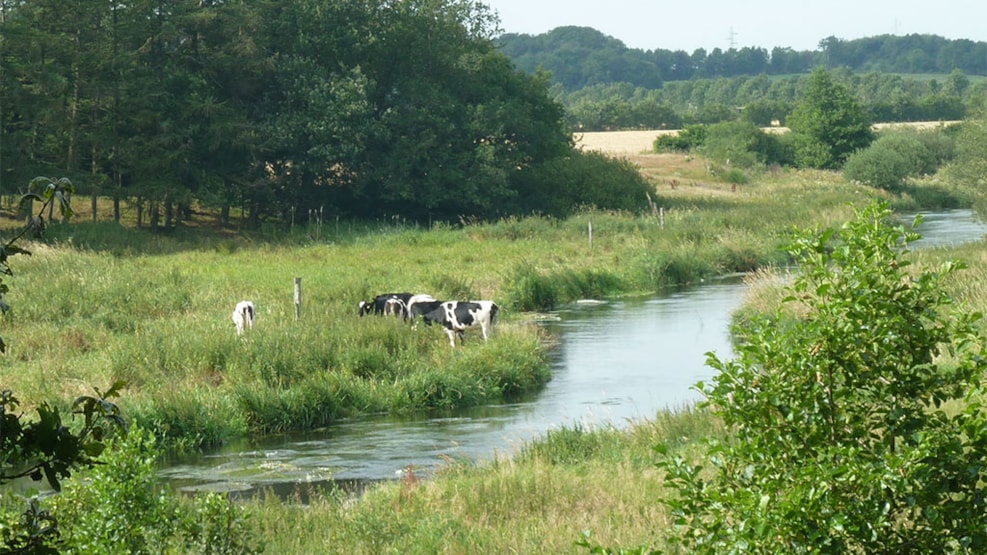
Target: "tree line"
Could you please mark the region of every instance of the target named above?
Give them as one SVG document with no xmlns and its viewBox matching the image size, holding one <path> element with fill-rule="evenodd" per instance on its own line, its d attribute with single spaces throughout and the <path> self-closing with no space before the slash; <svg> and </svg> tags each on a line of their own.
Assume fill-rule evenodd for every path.
<svg viewBox="0 0 987 555">
<path fill-rule="evenodd" d="M 192 216 L 193 206 L 216 210 L 226 222 L 232 213 L 255 225 L 267 218 L 285 222 L 316 209 L 322 214 L 361 218 L 396 216 L 421 221 L 548 211 L 536 201 L 545 196 L 537 169 L 547 163 L 608 164 L 602 160 L 585 161 L 573 148 L 561 105 L 549 95 L 547 77 L 519 72 L 493 44 L 495 19 L 484 4 L 465 0 L 412 0 L 408 2 L 325 0 L 223 2 L 219 0 L 136 0 L 127 3 L 74 0 L 0 0 L 0 193 L 10 194 L 39 174 L 69 177 L 80 193 L 113 197 L 115 217 L 120 218 L 121 202 L 137 208 L 138 226 L 168 227 Z"/>
<path fill-rule="evenodd" d="M 569 92 L 556 85 L 551 89 L 566 109 L 566 123 L 574 130 L 595 131 L 621 129 L 678 129 L 695 124 L 709 124 L 737 120 L 750 122 L 762 127 L 786 125 L 787 119 L 804 94 L 810 80 L 809 74 L 774 77 L 761 75 L 671 82 L 658 89 L 648 89 L 625 83 L 599 84 Z M 957 69 L 941 78 L 916 78 L 880 72 L 855 73 L 845 67 L 829 71 L 834 79 L 847 87 L 874 122 L 945 121 L 960 120 L 981 110 L 987 97 L 987 81 L 975 81 Z"/>
<path fill-rule="evenodd" d="M 874 122 L 959 120 L 983 108 L 987 82 L 970 76 L 987 74 L 987 44 L 922 35 L 884 36 L 847 41 L 830 37 L 821 41 L 819 51 L 796 52 L 788 48 L 774 48 L 770 55 L 760 48 L 697 50 L 691 54 L 661 50 L 647 51 L 626 48 L 622 42 L 586 27 L 562 27 L 538 36 L 504 34 L 497 39 L 499 47 L 521 70 L 550 73 L 553 94 L 565 107 L 568 128 L 578 131 L 673 128 L 740 120 L 762 126 L 783 125 L 806 88 L 811 70 L 829 67 L 836 79 L 847 85 Z"/>
<path fill-rule="evenodd" d="M 987 75 L 987 42 L 944 38 L 936 35 L 912 34 L 901 36 L 888 34 L 851 40 L 846 40 L 831 36 L 821 39 L 817 50 L 797 51 L 789 47 L 777 46 L 769 50 L 759 47 L 697 49 L 691 53 L 680 50 L 627 48 L 621 41 L 588 27 L 564 26 L 536 36 L 506 32 L 497 38 L 497 45 L 519 68 L 532 73 L 540 69 L 552 73 L 552 82 L 570 91 L 601 84 L 621 82 L 648 89 L 657 89 L 669 82 L 760 75 L 783 75 L 807 73 L 820 66 L 832 69 L 844 67 L 858 73 L 945 74 L 958 70 L 968 75 Z"/>
</svg>

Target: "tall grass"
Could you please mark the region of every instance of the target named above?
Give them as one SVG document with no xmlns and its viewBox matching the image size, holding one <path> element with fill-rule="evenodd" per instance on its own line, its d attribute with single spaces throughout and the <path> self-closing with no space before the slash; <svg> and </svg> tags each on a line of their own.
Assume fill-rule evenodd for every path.
<svg viewBox="0 0 987 555">
<path fill-rule="evenodd" d="M 636 422 L 627 429 L 574 427 L 554 430 L 544 438 L 522 446 L 517 454 L 478 466 L 465 462 L 450 463 L 435 479 L 424 481 L 407 474 L 402 480 L 371 487 L 357 504 L 338 494 L 319 495 L 303 508 L 271 498 L 254 502 L 251 508 L 259 517 L 257 535 L 268 539 L 267 551 L 273 553 L 578 553 L 574 544 L 587 530 L 598 543 L 660 548 L 664 529 L 673 524 L 657 500 L 666 493 L 655 466 L 654 444 L 671 440 L 680 450 L 697 438 L 722 434 L 719 423 L 708 414 L 684 408 L 676 413 L 659 413 L 651 420 Z"/>
<path fill-rule="evenodd" d="M 660 192 L 664 223 L 649 214 L 586 211 L 564 220 L 536 217 L 426 229 L 402 222 L 308 226 L 271 231 L 269 235 L 211 236 L 182 229 L 167 234 L 137 231 L 111 223 L 54 225 L 52 243 L 30 245 L 35 255 L 12 261 L 15 271 L 7 301 L 14 307 L 3 334 L 11 352 L 0 360 L 3 381 L 23 398 L 60 400 L 63 404 L 119 379 L 129 384 L 121 404 L 126 412 L 139 417 L 164 440 L 189 446 L 219 443 L 240 435 L 323 426 L 343 417 L 380 412 L 403 412 L 468 406 L 536 390 L 549 379 L 543 332 L 520 316 L 523 311 L 548 309 L 582 298 L 639 294 L 784 260 L 777 247 L 789 226 L 837 219 L 849 212 L 846 201 L 864 197 L 868 191 L 835 183 L 831 175 L 819 173 L 745 186 L 737 193 L 713 184 Z M 501 321 L 489 343 L 470 333 L 466 346 L 450 349 L 441 329 L 355 314 L 358 302 L 383 291 L 425 292 L 444 299 L 494 299 L 502 306 Z M 229 315 L 235 302 L 252 299 L 258 307 L 257 327 L 237 338 Z M 295 277 L 302 278 L 302 317 L 296 320 L 293 287 Z"/>
</svg>

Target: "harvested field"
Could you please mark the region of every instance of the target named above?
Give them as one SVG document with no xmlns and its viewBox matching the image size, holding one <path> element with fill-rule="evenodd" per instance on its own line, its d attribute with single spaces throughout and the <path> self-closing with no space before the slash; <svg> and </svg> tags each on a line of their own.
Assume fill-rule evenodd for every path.
<svg viewBox="0 0 987 555">
<path fill-rule="evenodd" d="M 667 134 L 677 134 L 678 130 L 660 129 L 662 130 L 641 130 L 575 133 L 574 138 L 577 146 L 586 150 L 598 151 L 616 155 L 633 155 L 650 153 L 653 141 L 660 135 Z M 887 123 L 879 123 L 874 125 L 875 130 L 898 126 L 909 126 L 925 129 L 959 122 L 948 122 L 933 121 L 929 122 Z M 778 133 L 788 131 L 783 127 L 765 128 L 765 131 Z"/>
<path fill-rule="evenodd" d="M 629 131 L 591 132 L 573 134 L 577 145 L 581 149 L 605 152 L 611 154 L 624 155 L 650 153 L 653 147 L 653 142 L 660 134 L 677 134 L 679 130 L 633 130 Z"/>
</svg>

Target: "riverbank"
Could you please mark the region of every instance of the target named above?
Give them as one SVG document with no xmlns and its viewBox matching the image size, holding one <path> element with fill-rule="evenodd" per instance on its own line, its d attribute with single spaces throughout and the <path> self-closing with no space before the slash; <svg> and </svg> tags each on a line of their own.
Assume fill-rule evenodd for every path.
<svg viewBox="0 0 987 555">
<path fill-rule="evenodd" d="M 583 213 L 563 221 L 535 217 L 428 230 L 405 225 L 386 225 L 374 230 L 327 232 L 316 240 L 312 229 L 272 242 L 248 238 L 201 240 L 189 249 L 180 238 L 140 233 L 107 223 L 52 226 L 55 245 L 34 247 L 34 256 L 13 261 L 16 274 L 8 300 L 18 315 L 4 337 L 10 350 L 1 363 L 9 385 L 24 399 L 70 400 L 121 379 L 128 384 L 120 403 L 125 413 L 140 421 L 165 443 L 192 449 L 251 435 L 317 428 L 354 415 L 455 408 L 492 402 L 537 389 L 549 378 L 539 328 L 527 324 L 526 314 L 578 299 L 641 293 L 785 261 L 778 247 L 790 227 L 805 222 L 828 224 L 846 219 L 848 201 L 862 203 L 872 191 L 845 183 L 825 172 L 765 174 L 757 184 L 736 190 L 711 178 L 688 179 L 695 167 L 676 165 L 669 172 L 683 172 L 681 186 L 658 185 L 661 220 L 650 214 Z M 451 350 L 442 330 L 426 327 L 412 328 L 397 320 L 356 316 L 357 302 L 387 291 L 421 292 L 448 299 L 495 299 L 503 308 L 494 341 L 484 342 L 470 333 L 466 348 Z M 242 298 L 256 302 L 257 326 L 237 337 L 228 314 Z M 303 291 L 302 317 L 297 319 L 292 284 L 300 277 Z M 45 295 L 30 294 L 30 283 L 45 283 Z"/>
<path fill-rule="evenodd" d="M 120 404 L 159 434 L 195 446 L 261 431 L 303 428 L 343 415 L 385 410 L 413 410 L 509 395 L 512 381 L 482 382 L 485 369 L 522 367 L 543 349 L 536 327 L 526 323 L 525 312 L 584 297 L 601 297 L 656 290 L 669 285 L 785 261 L 777 249 L 791 228 L 837 225 L 849 217 L 848 203 L 862 204 L 877 194 L 826 172 L 766 172 L 739 189 L 704 175 L 685 160 L 655 157 L 648 171 L 665 171 L 656 186 L 664 221 L 653 216 L 587 212 L 564 221 L 534 218 L 429 230 L 387 225 L 371 233 L 326 234 L 314 241 L 314 230 L 287 241 L 225 240 L 184 249 L 157 236 L 155 250 L 133 245 L 133 232 L 77 234 L 16 263 L 12 294 L 32 283 L 44 283 L 47 296 L 8 296 L 18 315 L 5 338 L 13 350 L 2 362 L 7 382 L 25 398 L 71 399 L 89 386 L 123 378 L 131 384 Z M 663 489 L 654 467 L 653 445 L 665 441 L 688 457 L 696 438 L 718 433 L 716 423 L 706 415 L 686 411 L 641 422 L 626 432 L 608 429 L 563 429 L 520 449 L 516 456 L 481 465 L 456 460 L 435 480 L 424 481 L 407 472 L 402 480 L 372 488 L 358 504 L 330 492 L 303 508 L 272 498 L 247 504 L 253 527 L 270 553 L 348 552 L 352 553 L 569 552 L 583 530 L 593 530 L 593 541 L 613 545 L 656 545 L 665 521 L 658 502 Z M 395 289 L 426 290 L 438 296 L 492 297 L 505 306 L 504 320 L 490 343 L 472 337 L 465 348 L 450 350 L 440 329 L 412 331 L 398 321 L 355 316 L 356 303 L 370 294 Z M 258 325 L 241 339 L 235 336 L 228 315 L 234 301 L 249 297 L 259 304 Z M 297 275 L 303 277 L 303 318 L 296 321 L 290 286 Z"/>
<path fill-rule="evenodd" d="M 694 461 L 702 439 L 722 437 L 723 431 L 717 419 L 708 413 L 685 409 L 672 413 L 661 412 L 626 429 L 567 427 L 549 432 L 544 438 L 523 446 L 511 456 L 478 466 L 461 461 L 453 462 L 433 480 L 423 481 L 409 477 L 373 488 L 357 504 L 327 496 L 304 508 L 288 505 L 271 498 L 254 506 L 264 514 L 263 537 L 274 538 L 270 552 L 304 553 L 313 550 L 334 551 L 333 545 L 345 546 L 346 553 L 418 552 L 423 553 L 510 552 L 537 553 L 581 552 L 574 544 L 587 536 L 591 545 L 619 546 L 644 553 L 663 548 L 667 530 L 674 526 L 660 501 L 666 495 L 653 446 L 663 444 L 671 455 Z M 909 257 L 922 267 L 934 267 L 948 259 L 959 259 L 970 265 L 949 288 L 950 295 L 972 310 L 982 310 L 987 301 L 987 260 L 982 241 L 960 246 L 924 248 Z M 751 310 L 770 310 L 777 306 L 780 282 L 770 272 L 756 276 Z"/>
</svg>

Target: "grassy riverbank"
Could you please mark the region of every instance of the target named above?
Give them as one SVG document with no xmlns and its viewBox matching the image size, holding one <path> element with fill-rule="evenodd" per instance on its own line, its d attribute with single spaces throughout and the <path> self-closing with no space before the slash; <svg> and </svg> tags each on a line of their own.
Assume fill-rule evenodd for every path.
<svg viewBox="0 0 987 555">
<path fill-rule="evenodd" d="M 375 412 L 406 412 L 480 404 L 536 389 L 549 379 L 545 351 L 551 343 L 529 315 L 576 299 L 647 292 L 716 275 L 787 262 L 778 249 L 792 227 L 822 227 L 840 223 L 876 193 L 825 172 L 769 172 L 740 187 L 713 181 L 694 163 L 678 155 L 648 158 L 663 216 L 587 212 L 563 221 L 535 218 L 430 229 L 388 222 L 371 229 L 340 225 L 253 236 L 154 235 L 106 223 L 53 227 L 54 244 L 32 246 L 35 256 L 16 259 L 8 302 L 15 308 L 3 335 L 11 348 L 0 361 L 4 384 L 25 400 L 56 399 L 64 402 L 121 378 L 129 384 L 120 403 L 126 413 L 169 442 L 190 447 L 213 444 L 246 434 L 324 426 L 339 418 Z M 328 494 L 303 507 L 272 498 L 248 503 L 249 523 L 269 553 L 549 553 L 581 551 L 573 545 L 587 529 L 603 545 L 658 546 L 668 523 L 658 501 L 664 493 L 654 465 L 653 445 L 664 442 L 688 455 L 695 439 L 719 432 L 717 423 L 706 414 L 685 410 L 638 423 L 628 429 L 562 429 L 520 449 L 512 457 L 477 466 L 458 460 L 432 480 L 406 479 L 374 488 L 357 502 Z M 375 293 L 398 290 L 420 291 L 447 298 L 493 298 L 505 308 L 494 338 L 485 344 L 472 334 L 465 348 L 450 349 L 440 329 L 410 329 L 396 320 L 356 317 L 356 302 Z M 987 260 L 976 248 L 959 251 L 974 266 L 957 286 L 962 301 L 984 307 Z M 229 315 L 235 301 L 251 298 L 260 309 L 256 328 L 237 339 Z M 296 321 L 292 287 L 295 276 L 303 279 L 303 313 Z M 913 198 L 947 199 L 950 193 L 929 187 L 915 190 Z M 895 201 L 908 210 L 917 206 L 908 199 Z"/>
<path fill-rule="evenodd" d="M 827 173 L 765 175 L 762 182 L 735 190 L 729 185 L 705 180 L 696 166 L 676 157 L 666 159 L 665 174 L 682 176 L 679 186 L 658 185 L 657 198 L 664 216 L 588 212 L 566 220 L 532 218 L 426 229 L 409 225 L 382 224 L 375 229 L 297 228 L 290 232 L 252 237 L 164 236 L 135 231 L 111 223 L 56 225 L 52 229 L 53 244 L 32 246 L 35 255 L 14 260 L 15 274 L 7 300 L 15 309 L 4 336 L 11 350 L 0 362 L 6 385 L 25 399 L 70 399 L 120 379 L 129 384 L 120 405 L 165 441 L 190 447 L 216 444 L 241 435 L 325 426 L 340 418 L 370 413 L 401 412 L 475 405 L 535 390 L 548 379 L 543 333 L 525 314 L 583 298 L 655 291 L 668 286 L 784 261 L 777 248 L 790 227 L 811 222 L 826 224 L 845 219 L 849 202 L 861 202 L 871 191 L 842 182 Z M 394 320 L 355 317 L 357 302 L 382 291 L 428 292 L 441 299 L 492 298 L 504 307 L 495 340 L 484 344 L 472 335 L 466 349 L 450 349 L 443 333 L 435 328 L 412 329 Z M 258 306 L 257 326 L 242 338 L 236 337 L 228 314 L 239 299 L 252 299 Z M 293 278 L 302 277 L 302 319 L 295 319 Z"/>
</svg>

